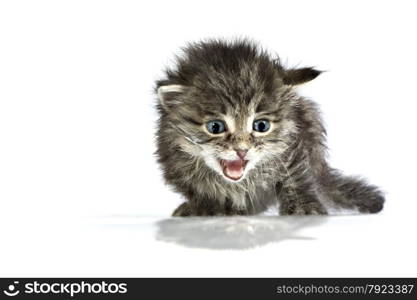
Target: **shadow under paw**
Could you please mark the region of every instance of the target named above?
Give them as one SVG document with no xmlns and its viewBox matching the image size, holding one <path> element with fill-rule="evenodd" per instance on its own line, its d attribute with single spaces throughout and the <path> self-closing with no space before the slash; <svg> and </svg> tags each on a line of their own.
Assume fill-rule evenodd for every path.
<svg viewBox="0 0 417 300">
<path fill-rule="evenodd" d="M 320 225 L 326 221 L 326 217 L 320 216 L 293 216 L 267 217 L 263 216 L 247 217 L 239 217 L 203 217 L 173 218 L 162 220 L 157 223 L 157 232 L 156 236 L 157 240 L 174 243 L 193 248 L 224 249 L 248 249 L 287 239 L 312 239 L 309 237 L 299 237 L 294 234 L 302 228 Z"/>
</svg>

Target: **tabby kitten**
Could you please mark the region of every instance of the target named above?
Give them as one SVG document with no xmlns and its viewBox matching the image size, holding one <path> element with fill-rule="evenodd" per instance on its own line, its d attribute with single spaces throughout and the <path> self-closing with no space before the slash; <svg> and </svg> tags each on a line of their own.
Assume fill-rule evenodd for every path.
<svg viewBox="0 0 417 300">
<path fill-rule="evenodd" d="M 365 213 L 377 213 L 383 208 L 384 198 L 378 188 L 354 177 L 347 177 L 328 166 L 326 159 L 325 132 L 317 106 L 309 100 L 297 95 L 294 86 L 307 82 L 317 77 L 321 72 L 311 68 L 288 69 L 251 41 L 245 40 L 232 41 L 211 40 L 188 45 L 184 50 L 183 56 L 177 57 L 176 67 L 166 71 L 166 78 L 157 82 L 155 89 L 159 100 L 157 107 L 160 116 L 157 137 L 157 155 L 167 183 L 172 186 L 188 200 L 174 211 L 173 216 L 249 215 L 261 213 L 272 207 L 279 207 L 280 215 L 295 215 L 326 214 L 339 209 L 350 209 Z"/>
</svg>

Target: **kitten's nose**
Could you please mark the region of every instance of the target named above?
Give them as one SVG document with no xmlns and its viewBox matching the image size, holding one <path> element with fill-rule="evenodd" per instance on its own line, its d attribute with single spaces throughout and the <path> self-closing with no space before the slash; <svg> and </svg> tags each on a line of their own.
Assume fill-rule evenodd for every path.
<svg viewBox="0 0 417 300">
<path fill-rule="evenodd" d="M 240 159 L 243 160 L 247 153 L 247 150 L 243 149 L 235 149 L 236 152 Z"/>
</svg>

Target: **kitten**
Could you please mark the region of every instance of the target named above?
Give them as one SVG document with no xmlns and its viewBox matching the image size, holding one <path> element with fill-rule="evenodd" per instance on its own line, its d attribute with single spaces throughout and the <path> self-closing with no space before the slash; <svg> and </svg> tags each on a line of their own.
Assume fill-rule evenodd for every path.
<svg viewBox="0 0 417 300">
<path fill-rule="evenodd" d="M 365 213 L 376 213 L 383 209 L 384 198 L 378 188 L 354 177 L 347 177 L 328 166 L 326 160 L 325 131 L 316 104 L 296 94 L 294 86 L 313 80 L 321 72 L 312 68 L 288 69 L 253 42 L 246 40 L 233 41 L 211 40 L 188 45 L 181 57 L 177 57 L 177 67 L 166 71 L 166 78 L 157 82 L 155 90 L 159 99 L 157 107 L 160 116 L 157 137 L 157 155 L 167 183 L 171 185 L 188 200 L 174 211 L 173 216 L 251 215 L 266 211 L 271 207 L 278 206 L 280 215 L 295 215 L 326 214 L 338 209 L 350 209 Z"/>
</svg>

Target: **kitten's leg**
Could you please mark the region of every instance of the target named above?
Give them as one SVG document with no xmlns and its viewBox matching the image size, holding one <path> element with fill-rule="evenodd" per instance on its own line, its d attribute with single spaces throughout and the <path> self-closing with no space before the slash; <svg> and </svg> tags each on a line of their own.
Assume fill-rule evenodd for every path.
<svg viewBox="0 0 417 300">
<path fill-rule="evenodd" d="M 216 200 L 211 200 L 200 198 L 201 199 L 188 201 L 181 204 L 178 208 L 174 210 L 172 216 L 178 216 L 182 217 L 191 216 L 223 216 L 246 215 L 247 213 L 245 210 L 234 207 L 230 199 L 226 199 L 225 203 L 221 204 Z"/>
<path fill-rule="evenodd" d="M 322 205 L 314 191 L 311 187 L 305 184 L 301 186 L 294 186 L 290 184 L 285 184 L 281 186 L 277 185 L 278 199 L 280 206 L 280 215 L 323 215 L 327 214 L 326 208 Z"/>
<path fill-rule="evenodd" d="M 184 202 L 177 208 L 176 208 L 172 214 L 172 216 L 181 217 L 191 216 L 192 215 L 192 211 L 190 206 L 188 202 Z"/>
<path fill-rule="evenodd" d="M 197 205 L 199 204 L 193 201 L 188 201 L 183 203 L 178 207 L 178 208 L 174 210 L 172 216 L 184 217 L 193 216 L 207 216 L 222 215 L 219 211 L 214 209 L 210 206 L 204 205 Z"/>
<path fill-rule="evenodd" d="M 224 204 L 224 214 L 228 216 L 237 216 L 248 215 L 248 211 L 245 209 L 234 206 L 232 200 L 228 198 L 226 198 L 226 200 Z"/>
<path fill-rule="evenodd" d="M 200 195 L 191 190 L 187 190 L 184 194 L 187 199 L 187 201 L 182 204 L 173 212 L 172 216 L 183 216 L 181 217 L 190 216 L 207 216 L 224 215 L 224 209 L 221 209 L 220 203 L 215 199 L 213 199 L 205 195 Z"/>
<path fill-rule="evenodd" d="M 375 186 L 369 184 L 365 181 L 359 178 L 356 178 L 352 176 L 345 176 L 336 170 L 332 169 L 323 179 L 323 186 L 325 187 L 330 199 L 338 206 L 347 209 L 356 209 L 360 212 L 365 213 L 376 213 L 382 210 L 385 201 L 383 193 Z"/>
</svg>

